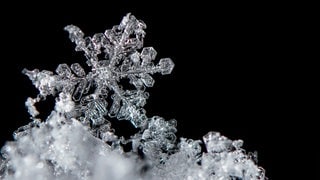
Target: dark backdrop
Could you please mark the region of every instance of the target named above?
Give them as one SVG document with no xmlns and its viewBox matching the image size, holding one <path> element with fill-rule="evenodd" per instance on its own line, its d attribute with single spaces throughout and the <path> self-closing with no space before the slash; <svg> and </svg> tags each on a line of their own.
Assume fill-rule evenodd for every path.
<svg viewBox="0 0 320 180">
<path fill-rule="evenodd" d="M 11 139 L 11 133 L 18 127 L 28 122 L 28 117 L 24 107 L 24 101 L 29 96 L 35 96 L 36 92 L 28 78 L 21 74 L 21 70 L 25 67 L 29 69 L 40 68 L 54 71 L 58 63 L 66 62 L 70 64 L 82 59 L 82 53 L 74 53 L 74 46 L 69 40 L 67 34 L 63 29 L 66 25 L 73 24 L 78 26 L 88 35 L 92 35 L 97 32 L 101 32 L 119 23 L 123 16 L 130 12 L 147 24 L 145 45 L 154 47 L 158 53 L 158 58 L 171 57 L 176 65 L 172 74 L 165 76 L 156 76 L 156 82 L 153 88 L 148 89 L 151 95 L 146 107 L 149 116 L 156 115 L 162 116 L 168 119 L 175 118 L 178 122 L 178 136 L 199 139 L 209 131 L 218 131 L 232 139 L 244 139 L 244 147 L 249 151 L 258 151 L 259 164 L 265 168 L 268 176 L 272 178 L 279 167 L 288 165 L 281 160 L 285 157 L 286 148 L 285 143 L 289 138 L 286 132 L 291 120 L 288 114 L 294 114 L 292 107 L 296 99 L 292 99 L 295 93 L 291 83 L 299 77 L 291 73 L 290 60 L 287 55 L 293 52 L 288 46 L 295 41 L 291 38 L 294 33 L 288 28 L 293 16 L 284 12 L 282 7 L 272 4 L 203 4 L 199 2 L 195 4 L 175 2 L 179 5 L 168 2 L 149 2 L 136 4 L 123 1 L 118 3 L 79 3 L 69 6 L 62 4 L 15 4 L 1 7 L 8 11 L 2 13 L 2 21 L 1 28 L 2 42 L 1 89 L 5 92 L 2 98 L 2 114 L 6 114 L 1 120 L 1 147 L 5 141 Z M 52 104 L 43 103 L 40 109 L 45 112 L 52 108 Z M 119 129 L 118 132 L 127 133 Z"/>
</svg>

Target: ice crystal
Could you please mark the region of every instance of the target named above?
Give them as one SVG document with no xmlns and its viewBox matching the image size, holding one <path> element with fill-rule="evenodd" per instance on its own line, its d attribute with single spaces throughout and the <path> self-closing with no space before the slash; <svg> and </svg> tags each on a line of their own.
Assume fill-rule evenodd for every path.
<svg viewBox="0 0 320 180">
<path fill-rule="evenodd" d="M 76 44 L 75 51 L 82 51 L 87 59 L 86 64 L 92 69 L 87 73 L 79 63 L 58 65 L 55 72 L 35 69 L 31 70 L 24 69 L 23 73 L 27 75 L 39 92 L 37 97 L 29 97 L 25 103 L 32 120 L 30 123 L 17 129 L 13 134 L 15 141 L 7 142 L 1 151 L 0 179 L 122 179 L 251 179 L 265 179 L 264 170 L 256 165 L 254 161 L 241 147 L 243 142 L 239 140 L 233 141 L 221 135 L 217 132 L 210 132 L 203 137 L 203 141 L 183 138 L 176 140 L 176 120 L 166 120 L 160 116 L 147 117 L 144 107 L 149 96 L 145 89 L 153 86 L 155 82 L 151 74 L 158 73 L 165 75 L 170 74 L 173 69 L 174 64 L 170 58 L 164 58 L 156 61 L 157 51 L 152 47 L 143 47 L 146 26 L 144 22 L 137 19 L 132 14 L 127 14 L 118 25 L 101 33 L 96 34 L 91 37 L 85 37 L 83 32 L 77 26 L 71 25 L 64 27 L 69 33 L 70 40 Z M 129 138 L 118 137 L 110 122 L 110 118 L 129 121 L 140 131 Z M 36 108 L 36 103 L 45 100 L 48 95 L 56 97 L 55 108 L 45 120 L 38 119 L 39 112 Z M 123 145 L 131 145 L 131 151 L 127 152 L 123 150 Z M 203 142 L 206 149 L 200 147 Z"/>
</svg>

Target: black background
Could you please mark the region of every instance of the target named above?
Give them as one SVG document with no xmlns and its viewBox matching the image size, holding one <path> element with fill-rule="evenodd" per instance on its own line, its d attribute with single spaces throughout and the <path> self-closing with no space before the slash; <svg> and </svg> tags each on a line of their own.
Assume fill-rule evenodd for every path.
<svg viewBox="0 0 320 180">
<path fill-rule="evenodd" d="M 18 127 L 25 124 L 29 121 L 24 106 L 24 102 L 27 97 L 36 95 L 36 91 L 27 77 L 21 74 L 22 68 L 54 70 L 59 63 L 67 62 L 68 64 L 83 60 L 82 53 L 73 52 L 74 46 L 69 40 L 67 34 L 63 29 L 66 25 L 73 24 L 78 26 L 89 36 L 120 23 L 123 16 L 130 12 L 147 24 L 145 46 L 153 46 L 158 52 L 157 58 L 171 57 L 176 65 L 172 74 L 164 76 L 155 75 L 156 81 L 154 88 L 147 89 L 151 95 L 146 107 L 149 116 L 158 115 L 168 119 L 175 118 L 178 122 L 178 136 L 199 139 L 209 131 L 218 131 L 229 138 L 234 139 L 243 139 L 245 149 L 249 151 L 258 151 L 259 164 L 266 169 L 267 176 L 273 179 L 279 171 L 284 171 L 276 167 L 284 167 L 288 165 L 284 160 L 289 156 L 286 152 L 290 146 L 288 142 L 291 138 L 288 133 L 298 114 L 294 106 L 298 100 L 297 93 L 298 86 L 295 82 L 300 81 L 302 69 L 296 69 L 294 59 L 298 55 L 293 47 L 298 39 L 296 27 L 292 25 L 292 21 L 296 21 L 300 17 L 287 11 L 290 7 L 277 4 L 236 4 L 232 3 L 220 4 L 215 4 L 176 2 L 156 2 L 135 3 L 123 1 L 110 3 L 106 2 L 102 3 L 84 3 L 78 2 L 71 6 L 64 4 L 15 4 L 1 7 L 8 12 L 2 11 L 1 35 L 3 47 L 1 51 L 2 55 L 1 76 L 2 82 L 1 89 L 4 90 L 2 114 L 9 115 L 1 118 L 1 146 L 7 140 L 11 139 L 12 132 Z M 41 110 L 45 111 L 53 107 L 43 102 Z"/>
</svg>

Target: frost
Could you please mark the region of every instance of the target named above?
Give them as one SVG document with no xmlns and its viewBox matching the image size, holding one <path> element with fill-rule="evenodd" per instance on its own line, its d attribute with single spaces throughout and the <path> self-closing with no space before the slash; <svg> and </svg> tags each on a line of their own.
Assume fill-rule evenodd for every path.
<svg viewBox="0 0 320 180">
<path fill-rule="evenodd" d="M 8 143 L 1 149 L 0 174 L 1 179 L 92 179 L 96 180 L 103 179 L 121 180 L 126 179 L 260 179 L 265 179 L 264 170 L 256 165 L 254 159 L 241 148 L 243 142 L 239 140 L 233 141 L 221 135 L 217 132 L 210 132 L 200 140 L 195 140 L 183 138 L 177 139 L 176 134 L 176 119 L 166 120 L 159 116 L 147 117 L 144 107 L 149 96 L 145 89 L 153 86 L 155 81 L 151 75 L 158 73 L 165 75 L 170 74 L 174 67 L 173 61 L 169 58 L 156 59 L 157 51 L 152 47 L 143 47 L 143 40 L 146 34 L 144 30 L 146 25 L 131 14 L 127 14 L 118 25 L 101 33 L 96 34 L 91 37 L 86 37 L 79 27 L 72 25 L 66 26 L 65 30 L 69 32 L 69 39 L 76 44 L 75 51 L 82 51 L 87 59 L 86 64 L 92 69 L 87 73 L 79 63 L 58 65 L 55 72 L 35 69 L 31 70 L 24 69 L 23 73 L 27 75 L 39 92 L 37 97 L 29 97 L 25 103 L 32 120 L 30 123 L 17 129 L 14 133 L 14 141 Z M 129 121 L 140 131 L 128 138 L 118 137 L 110 122 L 111 118 Z M 45 121 L 38 118 L 39 113 L 35 107 L 38 102 L 46 100 L 47 95 L 56 97 L 55 107 Z M 129 151 L 124 151 L 124 146 L 131 146 Z M 200 145 L 204 144 L 205 149 Z"/>
</svg>

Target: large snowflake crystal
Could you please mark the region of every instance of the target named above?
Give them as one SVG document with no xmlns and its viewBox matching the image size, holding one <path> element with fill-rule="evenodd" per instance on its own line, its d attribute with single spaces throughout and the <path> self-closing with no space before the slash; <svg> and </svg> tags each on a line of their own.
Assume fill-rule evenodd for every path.
<svg viewBox="0 0 320 180">
<path fill-rule="evenodd" d="M 14 133 L 14 141 L 6 143 L 1 152 L 0 165 L 0 179 L 92 179 L 96 180 L 109 179 L 121 180 L 126 179 L 248 179 L 265 179 L 263 169 L 257 166 L 251 156 L 246 154 L 242 147 L 242 140 L 232 141 L 216 132 L 210 132 L 203 137 L 203 141 L 183 138 L 176 140 L 176 119 L 167 121 L 159 116 L 147 117 L 143 108 L 149 95 L 145 90 L 154 85 L 154 80 L 151 75 L 155 73 L 170 74 L 173 69 L 174 64 L 170 58 L 161 58 L 157 64 L 155 60 L 157 53 L 152 47 L 143 47 L 146 25 L 129 13 L 122 20 L 120 24 L 102 33 L 95 34 L 91 37 L 85 37 L 83 32 L 77 27 L 73 25 L 66 26 L 65 30 L 69 32 L 69 37 L 76 45 L 76 51 L 83 51 L 87 59 L 86 64 L 92 69 L 87 73 L 79 63 L 70 64 L 60 64 L 54 72 L 36 69 L 31 71 L 24 69 L 23 73 L 27 75 L 39 91 L 38 97 L 27 99 L 26 106 L 33 122 L 19 128 Z M 140 131 L 128 138 L 118 137 L 110 122 L 110 118 L 129 121 Z M 47 96 L 56 96 L 55 108 L 45 121 L 38 118 L 39 113 L 34 105 L 38 102 L 45 100 Z M 123 150 L 123 146 L 132 146 L 129 152 Z M 201 143 L 205 144 L 205 149 L 201 149 Z"/>
</svg>

